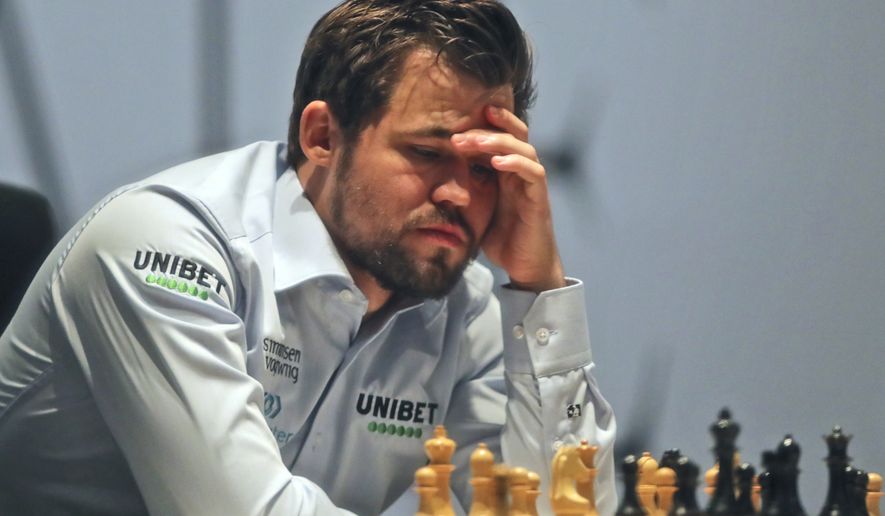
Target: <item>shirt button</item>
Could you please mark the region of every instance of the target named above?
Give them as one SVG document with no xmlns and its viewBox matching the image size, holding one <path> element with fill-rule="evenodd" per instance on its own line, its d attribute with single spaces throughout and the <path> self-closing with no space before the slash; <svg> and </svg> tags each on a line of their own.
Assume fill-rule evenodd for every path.
<svg viewBox="0 0 885 516">
<path fill-rule="evenodd" d="M 536 335 L 539 344 L 546 345 L 550 337 L 550 333 L 548 329 L 542 327 L 537 330 Z"/>
<path fill-rule="evenodd" d="M 559 440 L 555 440 L 553 443 L 552 447 L 554 451 L 556 451 L 560 449 L 563 445 L 564 444 L 563 441 Z"/>
<path fill-rule="evenodd" d="M 354 295 L 352 291 L 348 289 L 342 289 L 338 294 L 339 299 L 346 303 L 351 303 L 354 299 Z"/>
<path fill-rule="evenodd" d="M 523 339 L 525 335 L 524 327 L 518 324 L 514 326 L 512 331 L 513 335 L 516 339 Z"/>
</svg>

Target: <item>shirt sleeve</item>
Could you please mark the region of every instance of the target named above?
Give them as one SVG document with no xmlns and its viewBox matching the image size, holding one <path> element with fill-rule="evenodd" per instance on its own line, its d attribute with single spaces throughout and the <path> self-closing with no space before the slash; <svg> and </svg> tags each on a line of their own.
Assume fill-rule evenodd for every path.
<svg viewBox="0 0 885 516">
<path fill-rule="evenodd" d="M 182 200 L 152 191 L 138 190 L 123 194 L 95 212 L 67 248 L 51 287 L 51 302 L 59 320 L 59 338 L 68 341 L 87 380 L 101 414 L 128 463 L 148 510 L 153 514 L 284 514 L 288 515 L 351 514 L 335 507 L 318 485 L 288 472 L 262 413 L 263 389 L 245 370 L 246 330 L 235 310 L 238 284 L 226 242 L 195 208 Z"/>
<path fill-rule="evenodd" d="M 463 439 L 468 449 L 459 448 L 459 460 L 469 475 L 469 454 L 478 441 L 486 442 L 502 461 L 511 466 L 521 466 L 538 473 L 542 481 L 542 494 L 538 499 L 537 506 L 541 514 L 549 514 L 550 465 L 557 449 L 563 445 L 576 445 L 583 439 L 599 447 L 595 460 L 597 471 L 595 490 L 598 513 L 605 516 L 614 514 L 617 505 L 613 454 L 616 425 L 611 407 L 601 394 L 594 375 L 584 298 L 583 283 L 569 278 L 569 286 L 538 294 L 506 288 L 500 290 L 500 309 L 494 301 L 479 314 L 468 329 L 468 345 L 475 350 L 493 348 L 495 338 L 503 340 L 503 364 L 489 363 L 471 379 L 460 384 L 450 410 L 457 437 Z M 495 392 L 507 395 L 504 411 L 495 411 Z M 469 492 L 466 476 L 453 482 L 453 489 Z M 494 425 L 497 421 L 500 434 L 494 435 L 481 425 Z"/>
</svg>

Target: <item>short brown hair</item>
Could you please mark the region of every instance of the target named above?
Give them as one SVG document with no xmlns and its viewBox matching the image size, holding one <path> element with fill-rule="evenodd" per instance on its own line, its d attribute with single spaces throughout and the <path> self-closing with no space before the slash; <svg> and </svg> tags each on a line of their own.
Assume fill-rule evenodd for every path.
<svg viewBox="0 0 885 516">
<path fill-rule="evenodd" d="M 296 78 L 289 132 L 287 162 L 294 169 L 306 159 L 300 147 L 299 132 L 301 113 L 309 102 L 319 99 L 327 102 L 347 140 L 354 141 L 361 130 L 382 113 L 389 101 L 406 56 L 418 48 L 428 48 L 435 52 L 458 72 L 475 79 L 490 88 L 510 83 L 513 87 L 515 114 L 524 120 L 534 98 L 531 49 L 524 33 L 511 12 L 498 0 L 346 0 L 327 13 L 316 23 L 307 39 Z"/>
</svg>

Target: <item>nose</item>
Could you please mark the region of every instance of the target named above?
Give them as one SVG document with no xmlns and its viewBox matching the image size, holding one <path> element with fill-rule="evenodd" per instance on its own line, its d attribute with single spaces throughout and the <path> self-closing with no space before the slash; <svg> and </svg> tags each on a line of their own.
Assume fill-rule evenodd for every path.
<svg viewBox="0 0 885 516">
<path fill-rule="evenodd" d="M 447 174 L 433 189 L 431 195 L 431 199 L 434 204 L 450 204 L 459 207 L 465 207 L 469 205 L 471 200 L 471 196 L 470 192 L 466 186 L 469 172 L 466 172 L 467 165 L 463 163 L 457 165 L 459 169 L 464 167 L 465 171 L 460 170 L 454 173 Z"/>
</svg>

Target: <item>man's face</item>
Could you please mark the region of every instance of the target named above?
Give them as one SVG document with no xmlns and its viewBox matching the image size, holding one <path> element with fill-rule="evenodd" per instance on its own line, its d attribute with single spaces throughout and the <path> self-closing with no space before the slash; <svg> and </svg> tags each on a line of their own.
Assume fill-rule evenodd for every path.
<svg viewBox="0 0 885 516">
<path fill-rule="evenodd" d="M 473 80 L 458 75 L 428 51 L 416 51 L 406 59 L 402 75 L 381 118 L 362 131 L 354 143 L 340 147 L 331 176 L 327 223 L 339 249 L 350 264 L 368 272 L 387 290 L 416 297 L 439 297 L 445 295 L 458 280 L 467 264 L 477 255 L 481 241 L 490 225 L 497 201 L 498 177 L 490 165 L 488 155 L 465 155 L 457 153 L 451 141 L 451 135 L 478 128 L 492 129 L 484 115 L 484 107 L 490 104 L 513 109 L 512 87 L 487 88 Z"/>
</svg>

